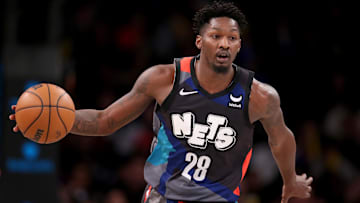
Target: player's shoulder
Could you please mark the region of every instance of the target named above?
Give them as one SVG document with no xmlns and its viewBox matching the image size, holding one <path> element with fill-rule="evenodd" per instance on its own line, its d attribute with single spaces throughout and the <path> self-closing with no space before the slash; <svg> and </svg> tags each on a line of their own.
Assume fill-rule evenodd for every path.
<svg viewBox="0 0 360 203">
<path fill-rule="evenodd" d="M 272 86 L 266 83 L 262 82 L 259 81 L 254 78 L 253 81 L 251 88 L 251 94 L 257 95 L 260 99 L 268 101 L 275 101 L 279 100 L 279 95 L 276 89 Z"/>
<path fill-rule="evenodd" d="M 147 70 L 149 71 L 153 74 L 155 75 L 153 76 L 157 75 L 162 76 L 170 74 L 174 74 L 175 69 L 175 65 L 173 64 L 160 64 L 152 66 Z"/>
<path fill-rule="evenodd" d="M 277 109 L 280 105 L 280 98 L 278 93 L 276 89 L 270 85 L 259 81 L 255 79 L 254 79 L 251 87 L 250 100 L 250 111 L 254 111 L 256 115 L 255 117 L 258 118 L 262 118 L 269 114 L 271 114 L 272 110 Z"/>
<path fill-rule="evenodd" d="M 175 68 L 174 64 L 158 64 L 160 65 L 155 65 L 150 67 L 143 72 L 142 76 L 148 80 L 151 84 L 155 85 L 159 85 L 163 84 L 172 83 L 174 75 Z"/>
<path fill-rule="evenodd" d="M 143 71 L 141 75 L 138 78 L 135 84 L 135 89 L 138 90 L 144 91 L 144 88 L 147 95 L 155 95 L 155 93 L 159 91 L 157 90 L 161 90 L 165 87 L 167 87 L 172 84 L 174 76 L 174 73 L 175 69 L 173 64 L 162 64 L 158 65 L 155 65 L 150 67 Z"/>
</svg>

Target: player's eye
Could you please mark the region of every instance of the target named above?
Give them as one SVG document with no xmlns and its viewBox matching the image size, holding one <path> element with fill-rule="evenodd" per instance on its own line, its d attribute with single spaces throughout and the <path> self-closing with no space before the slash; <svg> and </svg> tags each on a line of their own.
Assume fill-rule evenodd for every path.
<svg viewBox="0 0 360 203">
<path fill-rule="evenodd" d="M 212 37 L 214 39 L 218 39 L 219 37 L 219 35 L 215 34 L 213 34 Z"/>
<path fill-rule="evenodd" d="M 238 37 L 233 36 L 230 36 L 229 39 L 233 41 L 238 39 L 236 38 Z"/>
</svg>

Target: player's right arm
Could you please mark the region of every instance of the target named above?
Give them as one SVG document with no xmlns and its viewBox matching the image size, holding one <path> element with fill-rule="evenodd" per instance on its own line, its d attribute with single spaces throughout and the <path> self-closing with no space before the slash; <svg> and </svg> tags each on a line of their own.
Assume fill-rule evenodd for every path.
<svg viewBox="0 0 360 203">
<path fill-rule="evenodd" d="M 160 104 L 162 103 L 170 92 L 172 88 L 174 72 L 175 69 L 173 64 L 169 64 L 167 65 L 159 65 L 151 67 L 146 70 L 139 76 L 130 92 L 129 92 L 120 98 L 103 110 L 85 109 L 76 110 L 74 124 L 70 132 L 77 135 L 94 136 L 109 135 L 135 119 L 144 112 L 147 107 L 155 100 Z M 15 114 L 11 114 L 9 117 L 10 120 L 15 120 Z M 13 128 L 14 133 L 19 130 L 17 126 Z M 16 106 L 12 106 L 12 109 L 15 110 Z"/>
</svg>

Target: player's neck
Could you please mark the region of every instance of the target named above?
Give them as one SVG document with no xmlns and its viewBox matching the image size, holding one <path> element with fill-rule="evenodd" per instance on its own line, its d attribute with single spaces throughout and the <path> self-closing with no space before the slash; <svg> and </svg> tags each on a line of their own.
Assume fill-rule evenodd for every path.
<svg viewBox="0 0 360 203">
<path fill-rule="evenodd" d="M 195 61 L 195 73 L 201 87 L 207 91 L 208 93 L 213 94 L 221 91 L 227 88 L 231 83 L 233 79 L 234 73 L 234 69 L 232 68 L 228 68 L 230 69 L 226 72 L 224 73 L 220 73 L 216 72 L 205 60 L 200 59 Z"/>
</svg>

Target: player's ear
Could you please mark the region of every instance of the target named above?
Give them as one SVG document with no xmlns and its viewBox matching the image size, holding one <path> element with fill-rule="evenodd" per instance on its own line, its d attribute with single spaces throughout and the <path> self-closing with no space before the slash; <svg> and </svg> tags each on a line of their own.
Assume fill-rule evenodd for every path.
<svg viewBox="0 0 360 203">
<path fill-rule="evenodd" d="M 239 46 L 237 52 L 238 53 L 239 53 L 241 46 L 241 39 L 239 39 Z"/>
<path fill-rule="evenodd" d="M 201 35 L 197 35 L 196 37 L 195 44 L 198 49 L 201 49 L 202 47 L 202 36 Z"/>
</svg>

